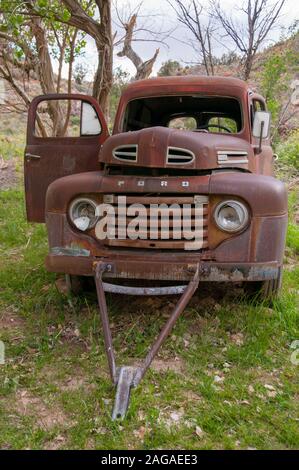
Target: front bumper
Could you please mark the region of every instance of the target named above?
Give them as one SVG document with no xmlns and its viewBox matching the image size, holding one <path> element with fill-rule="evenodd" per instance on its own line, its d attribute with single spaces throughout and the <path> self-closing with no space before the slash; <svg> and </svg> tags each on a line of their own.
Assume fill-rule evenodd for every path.
<svg viewBox="0 0 299 470">
<path fill-rule="evenodd" d="M 211 261 L 195 260 L 189 262 L 176 260 L 167 259 L 164 257 L 153 259 L 144 257 L 140 259 L 129 260 L 125 258 L 107 257 L 73 256 L 49 254 L 46 259 L 46 266 L 48 271 L 55 272 L 66 273 L 74 275 L 93 276 L 95 267 L 99 262 L 103 262 L 109 267 L 104 275 L 105 278 L 128 279 L 134 279 L 158 281 L 190 281 L 198 265 L 199 267 L 199 280 L 202 281 L 224 282 L 263 281 L 277 278 L 279 266 L 277 262 L 259 263 L 220 263 Z"/>
</svg>

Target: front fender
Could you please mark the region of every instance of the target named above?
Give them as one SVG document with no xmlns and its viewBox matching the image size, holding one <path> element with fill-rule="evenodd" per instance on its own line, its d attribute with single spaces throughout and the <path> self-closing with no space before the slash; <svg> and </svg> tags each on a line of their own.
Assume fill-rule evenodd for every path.
<svg viewBox="0 0 299 470">
<path fill-rule="evenodd" d="M 280 181 L 270 176 L 258 175 L 249 173 L 233 172 L 227 171 L 219 173 L 215 172 L 210 179 L 209 192 L 213 195 L 223 195 L 242 198 L 248 203 L 251 209 L 253 216 L 277 216 L 287 214 L 287 195 L 286 186 Z"/>
</svg>

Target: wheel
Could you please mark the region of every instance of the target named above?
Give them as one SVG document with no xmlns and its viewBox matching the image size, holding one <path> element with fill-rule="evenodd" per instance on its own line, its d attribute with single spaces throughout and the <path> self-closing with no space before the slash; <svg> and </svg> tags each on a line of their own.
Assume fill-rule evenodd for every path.
<svg viewBox="0 0 299 470">
<path fill-rule="evenodd" d="M 248 282 L 244 284 L 245 292 L 252 298 L 257 299 L 261 301 L 272 301 L 278 296 L 281 289 L 282 279 L 282 269 L 280 266 L 277 278 L 265 281 Z"/>
<path fill-rule="evenodd" d="M 67 274 L 65 275 L 66 279 L 67 290 L 68 294 L 76 295 L 76 296 L 80 294 L 84 289 L 84 282 L 85 280 L 83 276 L 80 276 Z"/>
</svg>

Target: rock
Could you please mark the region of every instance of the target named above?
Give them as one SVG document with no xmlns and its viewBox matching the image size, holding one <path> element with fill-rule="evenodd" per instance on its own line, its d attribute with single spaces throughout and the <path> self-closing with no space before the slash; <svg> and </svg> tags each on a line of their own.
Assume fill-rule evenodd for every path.
<svg viewBox="0 0 299 470">
<path fill-rule="evenodd" d="M 133 432 L 134 436 L 138 438 L 142 441 L 144 440 L 144 437 L 146 432 L 146 428 L 143 426 L 141 426 L 138 430 L 134 430 Z"/>
<path fill-rule="evenodd" d="M 267 390 L 274 391 L 275 391 L 275 389 L 272 385 L 268 384 L 264 384 L 264 386 Z"/>
<path fill-rule="evenodd" d="M 59 293 L 60 292 L 62 294 L 68 294 L 68 289 L 66 281 L 64 278 L 59 278 L 55 281 L 55 285 Z"/>
<path fill-rule="evenodd" d="M 224 377 L 221 377 L 217 375 L 215 376 L 214 377 L 214 382 L 217 383 L 222 383 L 224 381 Z"/>
<path fill-rule="evenodd" d="M 183 415 L 179 412 L 172 412 L 170 415 L 171 420 L 175 422 L 175 423 L 179 422 L 182 416 Z"/>
<path fill-rule="evenodd" d="M 230 338 L 232 342 L 239 346 L 243 345 L 244 341 L 244 337 L 243 333 L 240 332 L 240 333 L 231 334 Z"/>
<path fill-rule="evenodd" d="M 0 171 L 3 170 L 7 169 L 8 167 L 8 163 L 4 161 L 3 157 L 0 157 Z"/>
<path fill-rule="evenodd" d="M 197 436 L 201 438 L 204 434 L 204 432 L 201 428 L 201 427 L 197 425 L 195 429 L 195 432 Z"/>
<path fill-rule="evenodd" d="M 74 333 L 74 334 L 76 337 L 80 337 L 80 332 L 78 328 L 75 328 Z"/>
</svg>

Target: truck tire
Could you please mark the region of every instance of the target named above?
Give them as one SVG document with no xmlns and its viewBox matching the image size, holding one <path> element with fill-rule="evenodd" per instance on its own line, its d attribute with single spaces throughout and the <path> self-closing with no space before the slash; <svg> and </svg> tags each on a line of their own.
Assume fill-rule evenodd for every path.
<svg viewBox="0 0 299 470">
<path fill-rule="evenodd" d="M 272 301 L 278 296 L 281 289 L 282 279 L 282 269 L 280 266 L 277 278 L 265 281 L 249 282 L 245 283 L 245 291 L 248 296 L 252 298 L 256 299 L 260 301 Z"/>
<path fill-rule="evenodd" d="M 83 276 L 80 276 L 67 274 L 65 275 L 66 279 L 67 290 L 68 294 L 77 296 L 78 295 L 84 290 L 84 282 L 85 280 Z"/>
</svg>

